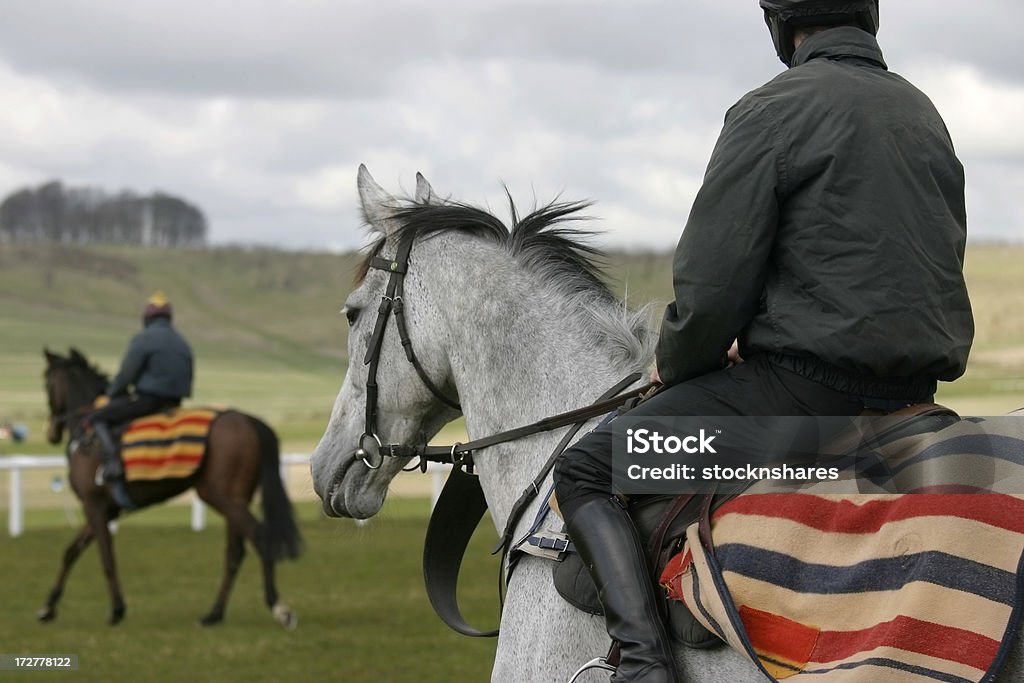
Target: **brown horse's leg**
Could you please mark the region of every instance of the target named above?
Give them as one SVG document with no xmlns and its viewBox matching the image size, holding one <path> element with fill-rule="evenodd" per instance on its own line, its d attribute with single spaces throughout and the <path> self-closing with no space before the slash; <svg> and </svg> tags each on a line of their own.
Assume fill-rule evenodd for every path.
<svg viewBox="0 0 1024 683">
<path fill-rule="evenodd" d="M 100 552 L 102 567 L 107 580 L 112 603 L 112 609 L 109 624 L 115 625 L 121 622 L 125 613 L 125 605 L 117 573 L 113 547 L 113 540 L 108 527 L 108 523 L 112 518 L 107 499 L 98 497 L 83 503 L 87 521 L 92 530 Z"/>
<path fill-rule="evenodd" d="M 250 539 L 260 555 L 264 583 L 265 603 L 271 610 L 274 617 L 281 625 L 288 629 L 296 628 L 298 618 L 288 605 L 280 601 L 275 580 L 275 560 L 272 549 L 266 540 L 264 524 L 259 523 L 253 518 L 255 525 Z"/>
<path fill-rule="evenodd" d="M 275 583 L 275 554 L 295 556 L 300 540 L 286 495 L 280 482 L 278 441 L 272 430 L 260 421 L 242 414 L 229 412 L 218 417 L 211 430 L 204 466 L 194 487 L 201 499 L 225 516 L 229 530 L 228 569 L 217 602 L 208 617 L 222 617 L 237 566 L 232 569 L 233 545 L 232 531 L 252 543 L 260 558 L 264 584 L 265 601 L 277 621 L 288 629 L 298 624 L 294 612 L 279 599 Z M 261 524 L 248 509 L 258 485 L 262 487 L 265 512 L 269 500 L 272 513 Z M 282 545 L 284 550 L 274 550 Z"/>
<path fill-rule="evenodd" d="M 288 606 L 280 602 L 275 580 L 275 562 L 264 536 L 263 524 L 253 516 L 244 501 L 227 502 L 206 501 L 223 514 L 230 529 L 238 529 L 242 537 L 247 538 L 256 550 L 260 559 L 263 577 L 265 602 L 279 622 L 287 628 L 294 628 L 297 622 L 295 615 Z M 223 607 L 220 603 L 220 597 L 226 602 L 227 596 L 226 592 L 222 586 L 222 595 L 218 597 L 218 605 Z M 225 586 L 230 587 L 230 581 L 234 576 L 225 575 Z M 229 558 L 231 552 L 229 547 Z"/>
<path fill-rule="evenodd" d="M 227 537 L 225 571 L 221 586 L 214 605 L 208 614 L 200 619 L 201 625 L 213 625 L 219 623 L 223 620 L 227 602 L 238 571 L 244 559 L 245 553 L 245 539 L 234 520 L 229 518 L 227 525 Z"/>
<path fill-rule="evenodd" d="M 47 599 L 45 606 L 38 611 L 37 616 L 40 621 L 47 622 L 51 621 L 57 617 L 56 606 L 62 595 L 66 581 L 75 562 L 92 541 L 94 537 L 90 524 L 85 524 L 65 551 L 61 570 L 55 583 Z"/>
</svg>

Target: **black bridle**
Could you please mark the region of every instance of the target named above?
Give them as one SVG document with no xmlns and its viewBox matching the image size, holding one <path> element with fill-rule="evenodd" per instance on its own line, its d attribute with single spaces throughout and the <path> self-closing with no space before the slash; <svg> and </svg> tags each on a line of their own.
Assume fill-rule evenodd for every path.
<svg viewBox="0 0 1024 683">
<path fill-rule="evenodd" d="M 425 471 L 428 462 L 457 465 L 471 472 L 473 465 L 472 455 L 474 451 L 566 426 L 580 424 L 594 417 L 606 414 L 650 389 L 650 384 L 623 394 L 618 393 L 641 378 L 640 374 L 631 375 L 618 384 L 594 404 L 546 418 L 534 423 L 464 443 L 456 443 L 450 446 L 437 446 L 402 444 L 384 444 L 376 432 L 378 386 L 377 375 L 384 337 L 390 313 L 394 314 L 401 343 L 407 359 L 413 366 L 424 385 L 444 404 L 461 412 L 461 407 L 458 402 L 447 397 L 429 377 L 416 356 L 408 333 L 404 304 L 404 279 L 407 274 L 411 250 L 416 235 L 413 230 L 402 232 L 394 259 L 387 259 L 375 256 L 369 260 L 369 267 L 387 272 L 390 276 L 382 300 L 364 361 L 369 366 L 366 387 L 365 429 L 359 440 L 355 456 L 371 469 L 378 469 L 383 463 L 383 457 L 418 457 L 420 470 Z M 374 461 L 367 447 L 376 448 L 380 460 Z"/>
<path fill-rule="evenodd" d="M 72 439 L 80 428 L 82 419 L 94 410 L 93 399 L 86 395 L 88 390 L 82 392 L 81 385 L 75 384 L 74 376 L 77 369 L 72 365 L 56 366 L 51 366 L 46 369 L 47 381 L 47 391 L 50 402 L 50 419 L 51 425 L 64 429 L 69 429 Z M 55 407 L 52 403 L 52 389 L 50 385 L 50 374 L 59 371 L 64 373 L 63 381 L 64 387 L 63 406 Z M 95 395 L 103 394 L 103 389 L 99 388 Z M 76 392 L 81 396 L 74 396 Z"/>
<path fill-rule="evenodd" d="M 383 445 L 377 433 L 377 400 L 378 392 L 377 375 L 385 331 L 390 313 L 394 314 L 396 325 L 406 357 L 428 390 L 444 404 L 461 413 L 461 407 L 458 402 L 447 397 L 428 376 L 413 349 L 404 312 L 404 282 L 415 232 L 409 230 L 401 236 L 395 257 L 391 260 L 375 256 L 369 261 L 369 267 L 390 273 L 385 293 L 382 298 L 374 328 L 363 363 L 369 366 L 366 387 L 365 427 L 355 454 L 369 469 L 377 469 L 383 464 L 383 458 L 374 465 L 365 445 L 375 444 L 381 456 L 387 455 L 397 457 L 405 454 L 408 447 L 401 444 Z M 423 457 L 420 452 L 411 453 Z"/>
</svg>

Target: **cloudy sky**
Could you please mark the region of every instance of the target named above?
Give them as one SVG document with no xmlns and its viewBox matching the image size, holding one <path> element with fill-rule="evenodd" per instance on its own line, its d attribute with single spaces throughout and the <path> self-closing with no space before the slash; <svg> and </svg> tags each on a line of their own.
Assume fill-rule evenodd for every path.
<svg viewBox="0 0 1024 683">
<path fill-rule="evenodd" d="M 210 220 L 212 241 L 271 244 L 293 248 L 353 248 L 365 240 L 356 209 L 355 171 L 362 162 L 389 191 L 413 190 L 415 172 L 422 171 L 440 194 L 503 211 L 503 183 L 523 208 L 555 198 L 592 200 L 607 245 L 670 248 L 678 238 L 727 108 L 745 93 L 781 71 L 756 0 L 259 0 L 243 3 L 232 0 L 4 0 L 0 22 L 0 195 L 53 178 L 105 188 L 175 193 L 201 206 Z M 889 65 L 928 93 L 944 116 L 968 172 L 968 204 L 972 238 L 1024 239 L 1024 4 L 1018 0 L 885 0 L 879 37 Z"/>
</svg>

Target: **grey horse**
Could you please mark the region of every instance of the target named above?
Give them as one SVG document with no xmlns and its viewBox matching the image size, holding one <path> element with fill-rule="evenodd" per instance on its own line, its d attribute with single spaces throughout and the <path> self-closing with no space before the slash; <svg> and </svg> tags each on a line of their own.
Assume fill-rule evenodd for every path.
<svg viewBox="0 0 1024 683">
<path fill-rule="evenodd" d="M 630 372 L 644 372 L 651 363 L 654 338 L 645 311 L 631 312 L 606 289 L 593 262 L 594 251 L 582 245 L 570 224 L 586 204 L 554 204 L 519 220 L 514 211 L 511 231 L 487 212 L 440 200 L 425 179 L 418 173 L 415 199 L 400 201 L 383 190 L 362 165 L 358 173 L 358 189 L 365 221 L 377 239 L 371 254 L 392 258 L 402 232 L 417 230 L 402 294 L 410 342 L 433 391 L 408 361 L 393 323 L 384 332 L 377 371 L 376 434 L 386 442 L 411 444 L 434 435 L 458 414 L 437 395 L 458 397 L 470 438 L 478 438 L 591 403 Z M 366 428 L 367 368 L 362 362 L 373 337 L 377 310 L 388 283 L 388 272 L 370 268 L 342 309 L 351 324 L 348 346 L 349 367 L 325 432 L 311 459 L 314 487 L 328 516 L 366 519 L 380 511 L 392 479 L 409 463 L 409 458 L 387 458 L 374 470 L 355 456 Z M 527 556 L 518 566 L 507 589 L 491 681 L 500 682 L 565 683 L 582 664 L 606 653 L 610 644 L 601 618 L 574 609 L 554 591 L 549 561 Z M 565 430 L 557 430 L 475 452 L 476 469 L 495 525 L 502 530 L 516 499 L 541 468 Z M 764 675 L 738 652 L 723 647 L 706 650 L 678 649 L 676 655 L 684 681 L 730 683 L 765 681 Z M 1023 681 L 1019 636 L 997 681 Z M 583 673 L 579 681 L 606 681 L 608 673 L 594 670 Z M 540 502 L 535 501 L 525 514 L 517 535 L 524 533 Z M 560 528 L 557 518 L 545 521 L 548 528 Z M 429 207 L 450 207 L 431 213 Z"/>
</svg>

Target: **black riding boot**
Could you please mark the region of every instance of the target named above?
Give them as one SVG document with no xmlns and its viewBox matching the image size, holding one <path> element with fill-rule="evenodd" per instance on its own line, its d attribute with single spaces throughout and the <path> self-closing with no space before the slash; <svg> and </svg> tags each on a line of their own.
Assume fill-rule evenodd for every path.
<svg viewBox="0 0 1024 683">
<path fill-rule="evenodd" d="M 607 631 L 611 637 L 620 643 L 621 661 L 611 680 L 615 683 L 675 683 L 679 680 L 665 627 L 659 613 L 656 593 L 640 539 L 632 520 L 616 498 L 602 498 L 583 503 L 567 521 L 569 535 L 596 584 L 605 615 Z"/>
<path fill-rule="evenodd" d="M 109 485 L 111 494 L 118 505 L 124 509 L 131 510 L 137 506 L 128 494 L 125 481 L 124 467 L 106 423 L 102 422 L 93 422 L 92 427 L 100 443 L 100 455 L 103 468 L 103 481 Z"/>
</svg>

